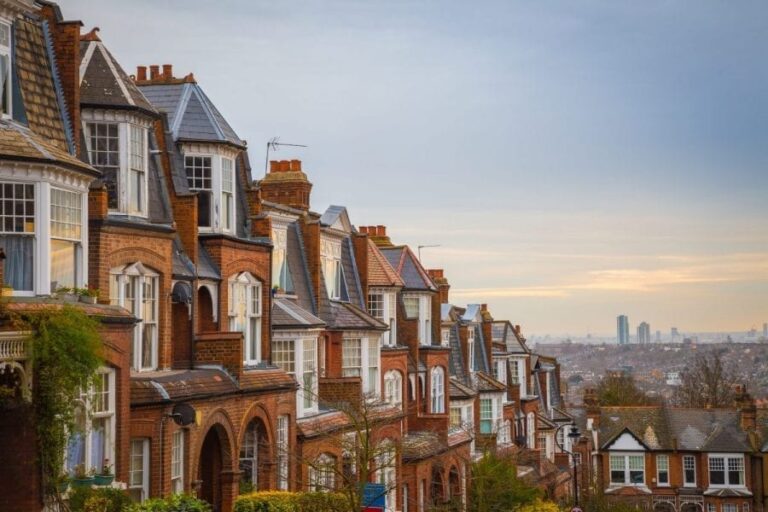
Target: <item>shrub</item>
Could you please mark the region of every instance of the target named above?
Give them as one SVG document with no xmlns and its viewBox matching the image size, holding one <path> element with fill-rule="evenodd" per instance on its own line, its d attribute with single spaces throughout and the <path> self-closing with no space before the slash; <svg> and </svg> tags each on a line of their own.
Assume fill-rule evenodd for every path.
<svg viewBox="0 0 768 512">
<path fill-rule="evenodd" d="M 124 490 L 106 487 L 105 488 L 75 487 L 70 490 L 69 499 L 70 512 L 121 512 L 132 504 L 131 500 Z"/>
<path fill-rule="evenodd" d="M 125 512 L 210 512 L 211 508 L 209 504 L 193 496 L 185 494 L 177 494 L 164 498 L 158 498 L 147 500 L 140 504 L 134 504 L 127 508 Z"/>
<path fill-rule="evenodd" d="M 336 493 L 308 492 L 265 491 L 248 494 L 238 497 L 234 506 L 234 512 L 338 512 L 348 508 L 346 500 L 343 495 Z"/>
</svg>

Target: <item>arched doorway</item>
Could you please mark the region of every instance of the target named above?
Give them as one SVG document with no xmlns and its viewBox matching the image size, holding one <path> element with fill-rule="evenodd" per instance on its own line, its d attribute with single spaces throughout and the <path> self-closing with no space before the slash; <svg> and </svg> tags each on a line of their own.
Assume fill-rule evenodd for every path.
<svg viewBox="0 0 768 512">
<path fill-rule="evenodd" d="M 210 292 L 207 286 L 200 286 L 197 293 L 198 299 L 197 308 L 198 306 L 197 317 L 197 332 L 207 332 L 217 330 L 216 322 L 214 320 L 214 302 Z"/>
<path fill-rule="evenodd" d="M 431 485 L 432 489 L 431 490 L 432 503 L 435 505 L 441 504 L 445 502 L 445 498 L 443 478 L 441 469 L 437 466 L 433 466 L 432 472 Z"/>
<path fill-rule="evenodd" d="M 265 423 L 261 418 L 253 418 L 244 431 L 240 446 L 239 456 L 240 482 L 240 493 L 269 489 L 272 488 L 270 469 L 274 466 L 271 462 L 270 443 Z"/>
<path fill-rule="evenodd" d="M 201 449 L 198 470 L 198 479 L 200 483 L 199 497 L 211 504 L 214 512 L 221 512 L 224 494 L 223 490 L 222 471 L 230 468 L 228 463 L 230 455 L 229 446 L 229 439 L 226 432 L 222 426 L 217 424 L 212 427 L 205 436 Z"/>
</svg>

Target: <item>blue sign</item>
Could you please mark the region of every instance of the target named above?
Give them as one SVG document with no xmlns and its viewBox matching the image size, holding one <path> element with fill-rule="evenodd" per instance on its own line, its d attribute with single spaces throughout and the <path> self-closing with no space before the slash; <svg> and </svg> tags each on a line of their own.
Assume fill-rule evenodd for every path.
<svg viewBox="0 0 768 512">
<path fill-rule="evenodd" d="M 386 488 L 384 484 L 372 483 L 366 483 L 363 489 L 363 497 L 362 508 L 374 507 L 384 509 L 386 506 Z"/>
</svg>

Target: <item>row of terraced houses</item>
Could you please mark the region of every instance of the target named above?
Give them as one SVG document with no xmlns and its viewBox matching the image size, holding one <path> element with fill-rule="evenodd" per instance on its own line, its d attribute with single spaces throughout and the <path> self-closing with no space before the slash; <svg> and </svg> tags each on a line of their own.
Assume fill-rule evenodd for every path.
<svg viewBox="0 0 768 512">
<path fill-rule="evenodd" d="M 598 488 L 657 510 L 747 511 L 761 507 L 764 452 L 757 445 L 766 422 L 746 396 L 734 411 L 697 411 L 694 424 L 681 412 L 601 409 L 589 396 L 585 408 L 565 409 L 558 362 L 529 350 L 519 325 L 495 318 L 486 304 L 453 305 L 443 269 L 425 269 L 417 256 L 382 225 L 355 226 L 343 205 L 312 210 L 310 177 L 299 160 L 273 161 L 263 179 L 253 181 L 247 147 L 191 73 L 177 78 L 171 65 L 140 66 L 129 76 L 102 41 L 97 29 L 85 33 L 81 22 L 66 20 L 57 4 L 41 0 L 0 0 L 0 248 L 9 309 L 19 311 L 62 306 L 55 292 L 62 287 L 89 287 L 99 292 L 97 304 L 74 303 L 100 321 L 105 363 L 91 389 L 82 391 L 80 432 L 72 436 L 65 458 L 67 468 L 99 469 L 109 460 L 118 481 L 136 501 L 178 492 L 192 493 L 211 503 L 216 511 L 228 511 L 243 490 L 331 490 L 341 485 L 340 475 L 355 472 L 355 427 L 347 408 L 366 409 L 371 440 L 382 448 L 371 462 L 370 480 L 385 484 L 388 511 L 422 512 L 445 502 L 466 503 L 471 463 L 491 449 L 516 457 L 519 474 L 557 500 L 570 496 L 573 462 L 584 493 Z M 39 511 L 44 505 L 30 413 L 0 414 L 0 510 Z M 28 399 L 34 386 L 24 334 L 5 324 L 0 334 L 0 382 Z M 583 433 L 574 441 L 563 427 L 575 423 Z"/>
</svg>

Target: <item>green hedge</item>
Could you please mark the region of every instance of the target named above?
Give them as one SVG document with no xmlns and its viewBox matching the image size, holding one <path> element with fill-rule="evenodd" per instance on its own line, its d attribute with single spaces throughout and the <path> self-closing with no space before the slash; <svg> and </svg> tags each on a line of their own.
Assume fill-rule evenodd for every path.
<svg viewBox="0 0 768 512">
<path fill-rule="evenodd" d="M 193 496 L 184 494 L 178 494 L 163 498 L 156 498 L 147 500 L 140 504 L 135 504 L 126 509 L 127 512 L 210 512 L 211 508 L 209 504 Z"/>
<path fill-rule="evenodd" d="M 234 512 L 339 512 L 349 508 L 344 495 L 337 493 L 265 491 L 252 493 L 238 497 L 234 506 Z"/>
<path fill-rule="evenodd" d="M 132 502 L 126 492 L 122 490 L 108 487 L 75 487 L 70 490 L 69 499 L 70 512 L 89 512 L 96 510 L 103 512 L 121 512 L 131 505 Z"/>
</svg>

